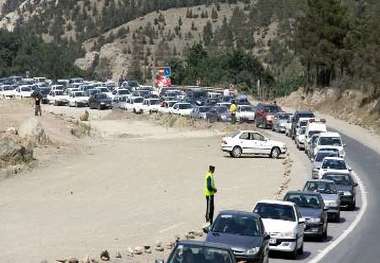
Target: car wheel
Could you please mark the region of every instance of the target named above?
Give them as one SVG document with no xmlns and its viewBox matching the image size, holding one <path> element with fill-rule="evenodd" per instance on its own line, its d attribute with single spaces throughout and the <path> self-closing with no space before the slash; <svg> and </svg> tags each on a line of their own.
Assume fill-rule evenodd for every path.
<svg viewBox="0 0 380 263">
<path fill-rule="evenodd" d="M 270 154 L 271 158 L 278 159 L 281 153 L 279 148 L 278 147 L 274 147 L 271 152 L 271 156 Z"/>
<path fill-rule="evenodd" d="M 242 151 L 241 147 L 237 146 L 235 146 L 232 151 L 231 153 L 234 158 L 238 158 L 241 157 L 242 153 Z"/>
</svg>

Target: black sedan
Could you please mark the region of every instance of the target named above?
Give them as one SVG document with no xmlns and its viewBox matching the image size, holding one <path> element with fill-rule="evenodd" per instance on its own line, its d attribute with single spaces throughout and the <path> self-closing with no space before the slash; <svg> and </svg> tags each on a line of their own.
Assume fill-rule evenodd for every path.
<svg viewBox="0 0 380 263">
<path fill-rule="evenodd" d="M 102 93 L 97 93 L 89 98 L 89 107 L 90 109 L 94 109 L 95 108 L 100 110 L 103 109 L 107 109 L 112 108 L 112 100 L 106 94 Z"/>
<path fill-rule="evenodd" d="M 327 238 L 328 221 L 327 210 L 328 210 L 325 206 L 321 194 L 316 192 L 289 191 L 284 197 L 284 201 L 289 201 L 297 204 L 300 210 L 302 218 L 305 218 L 306 225 L 304 231 L 304 236 L 309 236 L 318 237 L 321 241 Z"/>
<path fill-rule="evenodd" d="M 205 228 L 205 232 L 208 232 L 206 239 L 207 242 L 214 243 L 225 244 L 231 248 L 237 261 L 242 260 L 250 262 L 259 262 L 261 263 L 268 262 L 269 252 L 269 236 L 265 231 L 262 221 L 259 215 L 250 212 L 234 211 L 221 211 L 213 224 L 209 229 Z"/>
<path fill-rule="evenodd" d="M 327 173 L 323 175 L 323 179 L 325 179 L 330 180 L 335 182 L 337 190 L 341 195 L 341 206 L 346 207 L 350 210 L 354 210 L 356 206 L 356 188 L 358 185 L 352 178 L 351 174 L 347 172 L 343 172 L 341 173 Z"/>
<path fill-rule="evenodd" d="M 166 263 L 217 263 L 236 263 L 235 259 L 230 248 L 221 244 L 215 244 L 206 242 L 198 241 L 179 241 L 174 248 L 171 253 Z M 164 263 L 164 260 L 156 260 L 156 263 Z"/>
</svg>

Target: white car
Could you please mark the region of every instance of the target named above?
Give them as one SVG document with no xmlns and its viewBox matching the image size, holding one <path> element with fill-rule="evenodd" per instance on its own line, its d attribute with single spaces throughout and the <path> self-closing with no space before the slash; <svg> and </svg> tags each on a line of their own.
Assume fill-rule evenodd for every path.
<svg viewBox="0 0 380 263">
<path fill-rule="evenodd" d="M 181 102 L 174 104 L 172 108 L 170 108 L 169 113 L 184 116 L 190 116 L 191 113 L 193 109 L 193 106 L 189 103 L 184 103 Z"/>
<path fill-rule="evenodd" d="M 138 114 L 138 113 L 142 113 L 141 108 L 142 104 L 144 100 L 144 98 L 142 97 L 131 97 L 128 101 L 127 99 L 126 109 L 127 111 L 131 111 Z"/>
<path fill-rule="evenodd" d="M 164 113 L 169 113 L 171 109 L 178 101 L 174 100 L 167 100 L 169 101 L 164 101 L 159 109 L 159 112 Z"/>
<path fill-rule="evenodd" d="M 154 113 L 158 113 L 158 111 L 160 107 L 160 99 L 154 98 L 146 98 L 148 99 L 144 99 L 143 104 L 140 106 L 142 113 L 147 113 L 151 114 Z"/>
<path fill-rule="evenodd" d="M 47 98 L 49 102 L 49 104 L 52 104 L 56 106 L 65 105 L 67 105 L 69 102 L 69 98 L 67 95 L 66 96 L 62 90 L 53 90 L 48 94 Z"/>
<path fill-rule="evenodd" d="M 229 153 L 231 157 L 238 158 L 244 154 L 249 154 L 268 155 L 273 158 L 279 158 L 281 154 L 286 154 L 287 148 L 284 143 L 268 139 L 264 136 L 256 131 L 245 130 L 247 131 L 240 131 L 236 132 L 229 136 L 222 138 L 222 151 Z"/>
<path fill-rule="evenodd" d="M 101 92 L 99 93 L 103 93 L 106 94 L 109 98 L 113 98 L 113 95 L 111 91 L 106 87 L 98 87 L 95 89 L 97 89 Z"/>
<path fill-rule="evenodd" d="M 317 152 L 323 148 L 326 149 L 337 149 L 339 153 L 340 156 L 344 158 L 345 156 L 344 145 L 341 138 L 340 134 L 335 132 L 327 132 L 323 133 L 320 133 L 319 137 L 316 142 L 315 145 L 313 153 L 313 157 L 315 156 Z"/>
<path fill-rule="evenodd" d="M 29 85 L 23 85 L 16 88 L 15 93 L 15 97 L 18 98 L 31 98 L 33 91 L 32 87 Z"/>
<path fill-rule="evenodd" d="M 306 149 L 305 148 L 305 144 L 306 140 L 305 135 L 306 128 L 305 127 L 301 127 L 303 128 L 297 129 L 296 134 L 295 141 L 297 148 L 297 149 L 302 150 Z"/>
<path fill-rule="evenodd" d="M 10 99 L 8 98 L 14 98 L 15 96 L 15 92 L 16 88 L 13 86 L 7 85 L 3 85 L 1 91 L 1 95 L 2 97 L 8 99 L 6 98 Z"/>
<path fill-rule="evenodd" d="M 66 88 L 62 85 L 52 85 L 51 88 L 52 91 L 59 90 L 64 91 L 65 89 Z"/>
<path fill-rule="evenodd" d="M 345 160 L 343 158 L 339 157 L 325 157 L 318 172 L 318 178 L 322 180 L 323 175 L 327 173 L 351 173 L 352 169 L 347 165 Z"/>
<path fill-rule="evenodd" d="M 236 117 L 237 121 L 241 122 L 244 121 L 254 121 L 255 119 L 255 109 L 253 106 L 247 105 L 241 105 L 237 107 L 239 108 L 238 109 L 236 113 Z"/>
<path fill-rule="evenodd" d="M 295 203 L 286 201 L 268 200 L 264 200 L 257 202 L 254 211 L 254 212 L 261 216 L 265 230 L 270 236 L 269 249 L 273 251 L 291 252 L 293 258 L 295 258 L 299 255 L 303 254 L 305 219 L 301 217 L 301 213 L 298 207 Z"/>
<path fill-rule="evenodd" d="M 73 91 L 75 92 L 71 92 L 68 99 L 69 102 L 68 103 L 69 106 L 77 107 L 88 106 L 88 103 L 89 97 L 85 96 L 84 92 L 80 91 Z"/>
</svg>

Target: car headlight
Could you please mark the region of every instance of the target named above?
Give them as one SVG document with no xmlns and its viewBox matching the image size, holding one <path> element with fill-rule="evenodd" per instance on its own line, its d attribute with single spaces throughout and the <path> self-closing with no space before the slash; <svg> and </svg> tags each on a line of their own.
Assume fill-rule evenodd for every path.
<svg viewBox="0 0 380 263">
<path fill-rule="evenodd" d="M 295 234 L 292 232 L 282 232 L 284 233 L 280 233 L 280 236 L 284 238 L 288 238 L 291 239 L 295 238 Z"/>
<path fill-rule="evenodd" d="M 334 206 L 332 207 L 337 206 L 338 206 L 338 204 L 336 200 L 329 200 L 325 202 L 327 206 Z"/>
<path fill-rule="evenodd" d="M 311 223 L 320 223 L 321 222 L 320 218 L 310 218 L 309 221 Z"/>
<path fill-rule="evenodd" d="M 344 191 L 343 194 L 345 196 L 352 196 L 352 193 L 349 191 Z"/>
<path fill-rule="evenodd" d="M 260 247 L 256 247 L 246 250 L 245 254 L 250 255 L 254 255 L 258 253 L 260 249 Z"/>
</svg>

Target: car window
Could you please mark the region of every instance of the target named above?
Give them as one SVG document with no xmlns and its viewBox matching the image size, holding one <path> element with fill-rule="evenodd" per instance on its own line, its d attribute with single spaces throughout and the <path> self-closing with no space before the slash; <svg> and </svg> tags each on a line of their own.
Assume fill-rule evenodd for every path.
<svg viewBox="0 0 380 263">
<path fill-rule="evenodd" d="M 262 141 L 266 140 L 265 139 L 263 135 L 256 133 L 252 133 L 253 140 Z"/>
<path fill-rule="evenodd" d="M 342 185 L 349 186 L 353 184 L 352 178 L 348 174 L 346 175 L 341 175 L 325 174 L 323 177 L 323 179 L 325 179 L 329 180 L 334 181 L 336 185 Z"/>
<path fill-rule="evenodd" d="M 257 218 L 253 216 L 239 215 L 227 214 L 223 214 L 218 216 L 211 230 L 213 232 L 239 235 L 246 236 L 260 236 L 260 232 L 261 233 Z"/>
<path fill-rule="evenodd" d="M 213 248 L 205 246 L 187 245 L 178 245 L 172 254 L 167 263 L 227 263 L 232 263 L 233 261 L 230 254 L 227 250 L 223 249 Z"/>
<path fill-rule="evenodd" d="M 329 169 L 346 170 L 347 168 L 344 160 L 330 159 L 326 159 L 323 161 L 322 168 L 323 169 Z"/>
<path fill-rule="evenodd" d="M 241 134 L 239 138 L 243 140 L 249 140 L 250 136 L 248 132 L 245 132 Z"/>
<path fill-rule="evenodd" d="M 338 146 L 342 146 L 341 138 L 337 137 L 320 137 L 319 141 L 319 145 L 329 145 Z"/>
<path fill-rule="evenodd" d="M 337 191 L 335 183 L 327 182 L 307 182 L 305 186 L 304 191 L 318 192 L 324 194 L 337 194 Z"/>
<path fill-rule="evenodd" d="M 287 205 L 278 204 L 262 203 L 258 203 L 255 208 L 254 212 L 258 214 L 263 218 L 282 220 L 289 221 L 296 221 L 296 218 L 294 212 L 293 206 Z"/>
<path fill-rule="evenodd" d="M 285 201 L 289 201 L 294 203 L 297 204 L 298 207 L 305 208 L 313 208 L 317 209 L 321 208 L 321 204 L 319 199 L 317 195 L 314 194 L 294 193 L 291 194 L 287 194 L 285 198 L 284 199 Z"/>
</svg>

